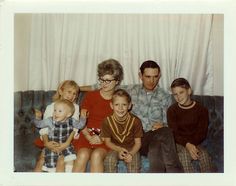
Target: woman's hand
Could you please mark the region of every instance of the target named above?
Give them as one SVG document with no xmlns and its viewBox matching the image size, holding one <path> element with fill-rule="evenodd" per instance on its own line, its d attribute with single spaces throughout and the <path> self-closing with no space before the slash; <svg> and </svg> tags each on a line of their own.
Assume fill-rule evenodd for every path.
<svg viewBox="0 0 236 186">
<path fill-rule="evenodd" d="M 90 135 L 89 142 L 89 143 L 94 145 L 95 144 L 102 144 L 103 142 L 101 138 L 97 135 L 92 135 L 91 137 Z"/>
<path fill-rule="evenodd" d="M 190 154 L 193 159 L 195 160 L 199 159 L 199 154 L 200 152 L 196 146 L 190 143 L 188 143 L 187 142 L 186 147 Z"/>
</svg>

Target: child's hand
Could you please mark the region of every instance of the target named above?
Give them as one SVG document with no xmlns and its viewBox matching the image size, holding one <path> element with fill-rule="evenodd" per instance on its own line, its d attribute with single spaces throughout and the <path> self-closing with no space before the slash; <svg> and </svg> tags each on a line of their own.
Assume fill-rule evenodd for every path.
<svg viewBox="0 0 236 186">
<path fill-rule="evenodd" d="M 88 118 L 89 113 L 87 109 L 81 109 L 80 117 L 81 116 L 83 118 Z"/>
<path fill-rule="evenodd" d="M 130 163 L 132 161 L 133 157 L 130 153 L 127 153 L 124 159 L 124 160 L 126 163 Z"/>
<path fill-rule="evenodd" d="M 199 159 L 199 156 L 200 152 L 198 148 L 194 145 L 190 143 L 188 143 L 187 142 L 186 147 L 190 154 L 193 159 L 195 160 Z"/>
<path fill-rule="evenodd" d="M 40 120 L 41 118 L 42 120 L 42 112 L 40 110 L 34 109 L 35 114 L 35 118 Z"/>
<path fill-rule="evenodd" d="M 48 141 L 50 142 L 46 142 L 44 145 L 45 147 L 54 152 L 57 152 L 57 148 L 58 148 L 60 144 L 54 141 Z"/>
<path fill-rule="evenodd" d="M 69 146 L 67 142 L 63 143 L 59 144 L 60 145 L 56 147 L 56 152 L 59 153 L 65 149 Z"/>
<path fill-rule="evenodd" d="M 124 160 L 126 157 L 128 153 L 128 152 L 125 148 L 121 148 L 120 152 L 119 150 L 119 155 L 118 155 L 120 159 Z"/>
</svg>

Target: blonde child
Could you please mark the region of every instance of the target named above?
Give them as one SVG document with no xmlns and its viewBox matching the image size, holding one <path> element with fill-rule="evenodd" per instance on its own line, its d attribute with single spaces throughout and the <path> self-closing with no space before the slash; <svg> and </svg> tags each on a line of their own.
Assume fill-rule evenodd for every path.
<svg viewBox="0 0 236 186">
<path fill-rule="evenodd" d="M 76 120 L 73 118 L 71 118 L 75 110 L 75 108 L 72 102 L 68 100 L 62 99 L 60 99 L 55 102 L 54 103 L 54 107 L 53 116 L 45 119 L 41 120 L 41 113 L 37 112 L 35 113 L 36 118 L 34 122 L 37 128 L 46 128 L 48 131 L 48 136 L 50 141 L 54 141 L 58 143 L 59 144 L 66 142 L 68 138 L 74 129 L 79 130 L 80 130 L 85 126 L 86 118 L 82 117 L 81 116 L 80 121 Z M 64 157 L 64 161 L 73 164 L 73 160 L 77 159 L 76 158 L 76 154 L 72 145 L 70 143 L 70 145 L 61 151 L 54 151 L 47 148 L 44 148 L 45 163 L 44 164 L 42 168 L 42 170 L 49 172 L 55 172 L 56 170 L 57 161 L 60 155 Z"/>
<path fill-rule="evenodd" d="M 101 137 L 104 138 L 105 144 L 111 149 L 108 153 L 104 161 L 105 172 L 117 172 L 117 163 L 118 159 L 123 160 L 126 164 L 128 172 L 132 173 L 136 172 L 140 172 L 140 159 L 139 150 L 141 146 L 141 138 L 143 135 L 143 130 L 141 122 L 139 118 L 128 112 L 131 108 L 131 97 L 124 89 L 119 89 L 114 92 L 110 105 L 113 110 L 113 114 L 107 117 L 103 122 L 101 133 Z"/>
<path fill-rule="evenodd" d="M 53 97 L 53 103 L 47 106 L 43 116 L 43 119 L 45 119 L 52 116 L 53 114 L 54 107 L 55 101 L 62 99 L 65 99 L 70 101 L 74 104 L 75 110 L 73 115 L 72 118 L 79 120 L 80 113 L 80 109 L 78 104 L 76 104 L 76 101 L 78 97 L 79 93 L 79 87 L 75 81 L 71 80 L 66 80 L 60 83 L 54 96 Z M 53 141 L 48 141 L 48 137 L 47 135 L 48 133 L 47 128 L 40 130 L 40 134 L 41 134 L 43 138 L 43 143 L 41 139 L 36 139 L 35 144 L 37 146 L 41 148 L 46 147 L 52 150 L 57 151 L 61 151 L 70 145 L 71 142 L 76 132 L 74 131 L 72 132 L 66 142 L 64 143 L 59 144 Z M 64 172 L 65 169 L 66 171 L 67 172 L 71 172 L 73 165 L 67 164 L 65 168 L 64 161 L 64 160 L 63 156 L 60 156 L 58 160 L 57 167 L 57 171 L 60 172 Z M 34 171 L 36 172 L 40 172 L 42 171 L 42 167 L 44 163 L 44 153 L 42 152 L 36 164 Z"/>
</svg>

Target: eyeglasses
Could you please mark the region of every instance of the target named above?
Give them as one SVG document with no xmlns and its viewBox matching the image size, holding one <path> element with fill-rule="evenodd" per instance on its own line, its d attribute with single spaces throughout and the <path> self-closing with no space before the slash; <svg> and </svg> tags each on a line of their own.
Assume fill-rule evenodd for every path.
<svg viewBox="0 0 236 186">
<path fill-rule="evenodd" d="M 102 85 L 102 83 L 109 84 L 113 81 L 117 80 L 115 79 L 111 79 L 111 80 L 99 78 L 98 80 Z"/>
</svg>

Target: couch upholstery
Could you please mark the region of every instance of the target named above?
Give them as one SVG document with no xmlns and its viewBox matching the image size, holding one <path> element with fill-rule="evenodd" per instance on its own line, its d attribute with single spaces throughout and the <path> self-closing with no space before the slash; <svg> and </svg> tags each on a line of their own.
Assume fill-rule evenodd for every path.
<svg viewBox="0 0 236 186">
<path fill-rule="evenodd" d="M 44 111 L 47 105 L 51 103 L 51 99 L 55 92 L 54 89 L 50 91 L 20 91 L 14 93 L 14 171 L 19 172 L 32 172 L 36 162 L 36 160 L 41 150 L 34 146 L 33 141 L 39 136 L 38 131 L 34 126 L 31 119 L 33 115 L 33 111 L 35 108 Z M 201 103 L 208 108 L 209 112 L 210 121 L 209 125 L 209 129 L 207 139 L 203 142 L 203 146 L 205 146 L 210 154 L 214 165 L 214 169 L 213 172 L 224 172 L 224 160 L 223 141 L 224 111 L 223 104 L 224 100 L 223 96 L 201 96 L 197 95 L 192 97 Z M 148 172 L 149 164 L 147 157 L 142 157 L 142 167 L 141 172 Z M 118 166 L 118 172 L 127 172 L 123 163 L 124 162 L 120 162 Z M 78 101 L 79 104 L 84 95 L 84 92 L 81 92 Z"/>
</svg>

